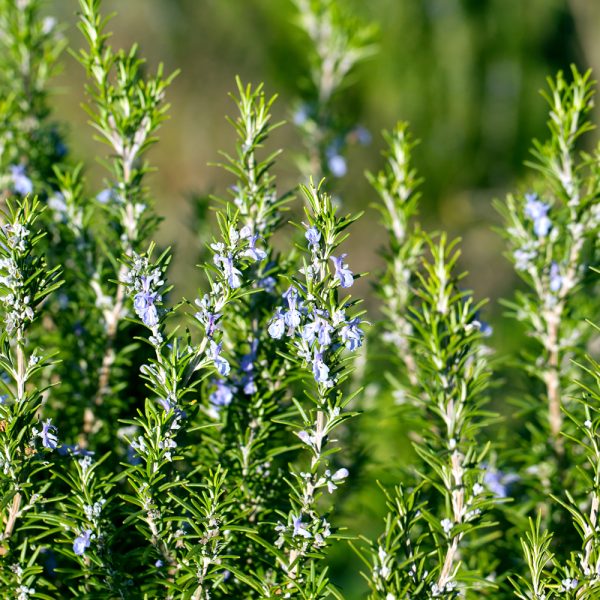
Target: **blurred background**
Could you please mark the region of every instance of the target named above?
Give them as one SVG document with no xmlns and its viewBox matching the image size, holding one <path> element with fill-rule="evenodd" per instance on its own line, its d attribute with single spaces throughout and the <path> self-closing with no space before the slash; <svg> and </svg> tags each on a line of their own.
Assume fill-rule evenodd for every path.
<svg viewBox="0 0 600 600">
<path fill-rule="evenodd" d="M 374 272 L 376 263 L 377 215 L 368 205 L 375 199 L 364 178 L 364 170 L 381 168 L 381 129 L 391 129 L 398 119 L 409 121 L 414 136 L 422 141 L 415 151 L 415 164 L 425 180 L 421 214 L 427 224 L 463 236 L 465 266 L 471 273 L 470 284 L 478 295 L 496 299 L 513 284 L 508 263 L 501 258 L 502 244 L 489 228 L 496 218 L 490 202 L 527 179 L 526 161 L 532 137 L 545 137 L 546 104 L 538 92 L 545 87 L 545 78 L 574 63 L 583 68 L 600 63 L 600 3 L 583 0 L 346 0 L 364 20 L 375 22 L 379 28 L 377 53 L 358 68 L 343 99 L 359 123 L 372 133 L 371 144 L 349 148 L 348 173 L 333 184 L 347 208 L 368 211 L 353 235 L 352 244 L 360 247 L 360 252 L 349 251 L 353 269 Z M 235 74 L 245 82 L 264 83 L 267 94 L 280 94 L 274 110 L 277 118 L 292 120 L 292 108 L 306 75 L 302 52 L 307 40 L 295 26 L 293 2 L 286 0 L 105 0 L 105 11 L 117 13 L 110 26 L 116 48 L 139 43 L 151 69 L 163 61 L 167 72 L 181 69 L 167 96 L 173 108 L 149 159 L 157 170 L 150 178 L 150 187 L 165 221 L 161 229 L 161 242 L 176 243 L 176 280 L 183 295 L 193 295 L 196 287 L 186 268 L 198 247 L 191 196 L 212 193 L 224 195 L 232 181 L 224 171 L 208 164 L 219 160 L 218 151 L 233 149 L 234 134 L 224 117 L 236 111 L 227 94 L 235 89 Z M 72 154 L 88 159 L 90 177 L 100 190 L 102 170 L 92 159 L 105 148 L 93 141 L 83 109 L 83 69 L 71 56 L 63 56 L 64 70 L 58 81 L 61 91 L 52 101 L 57 119 L 68 122 Z M 279 129 L 271 141 L 271 149 L 286 148 L 276 168 L 281 192 L 296 186 L 300 177 L 292 155 L 302 148 L 292 123 Z M 76 26 L 76 1 L 50 0 L 48 9 L 68 27 L 65 32 L 75 49 L 82 44 Z"/>
<path fill-rule="evenodd" d="M 491 203 L 511 190 L 526 189 L 529 175 L 525 166 L 532 137 L 545 138 L 546 104 L 538 92 L 546 86 L 546 77 L 573 64 L 600 72 L 600 2 L 583 0 L 343 0 L 363 19 L 378 25 L 378 52 L 355 71 L 351 85 L 344 93 L 344 103 L 357 122 L 371 133 L 371 143 L 349 147 L 347 174 L 331 183 L 347 210 L 366 210 L 364 218 L 354 227 L 347 250 L 353 271 L 369 271 L 375 278 L 379 263 L 377 253 L 382 235 L 372 203 L 376 198 L 364 179 L 364 169 L 377 170 L 382 166 L 380 130 L 392 128 L 398 119 L 409 121 L 414 136 L 422 141 L 415 151 L 415 164 L 424 179 L 421 218 L 427 227 L 444 229 L 463 238 L 463 267 L 470 272 L 468 283 L 478 296 L 491 298 L 484 318 L 494 326 L 494 344 L 501 352 L 517 342 L 512 322 L 504 321 L 497 299 L 511 294 L 516 283 L 510 265 L 502 256 L 503 243 L 492 227 L 500 224 Z M 175 245 L 175 262 L 172 277 L 178 296 L 195 297 L 199 281 L 195 266 L 201 246 L 209 239 L 210 227 L 198 222 L 193 198 L 213 193 L 225 197 L 232 180 L 223 170 L 208 165 L 219 160 L 218 150 L 233 150 L 235 137 L 224 116 L 236 112 L 228 93 L 234 91 L 236 74 L 245 82 L 264 83 L 267 94 L 280 94 L 274 109 L 276 118 L 291 121 L 306 74 L 306 40 L 294 24 L 294 7 L 289 0 L 104 0 L 104 10 L 119 13 L 110 26 L 116 48 L 139 43 L 151 69 L 162 61 L 167 71 L 182 70 L 169 91 L 170 119 L 162 126 L 160 143 L 151 150 L 150 161 L 157 169 L 148 180 L 160 214 L 165 218 L 158 242 Z M 83 109 L 83 68 L 66 54 L 57 95 L 51 100 L 56 119 L 69 123 L 68 138 L 73 155 L 85 158 L 93 191 L 102 189 L 103 170 L 93 159 L 105 149 L 93 139 Z M 293 123 L 276 130 L 269 149 L 286 148 L 276 167 L 280 192 L 295 187 L 301 178 L 293 156 L 303 149 Z M 384 503 L 376 490 L 353 496 L 351 488 L 343 508 L 347 524 L 377 534 Z M 344 585 L 348 599 L 360 591 L 358 565 L 345 545 L 333 560 L 333 573 Z M 74 49 L 82 44 L 76 25 L 76 0 L 48 0 L 48 11 L 66 25 L 65 33 Z M 365 297 L 373 320 L 378 310 L 367 278 L 357 293 Z M 403 445 L 378 454 L 392 460 L 406 449 Z M 587 143 L 596 142 L 594 132 Z"/>
</svg>

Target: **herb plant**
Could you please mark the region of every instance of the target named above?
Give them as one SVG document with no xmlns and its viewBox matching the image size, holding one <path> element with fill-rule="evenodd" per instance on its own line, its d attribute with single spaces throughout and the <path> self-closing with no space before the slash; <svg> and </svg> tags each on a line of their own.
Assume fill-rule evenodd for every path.
<svg viewBox="0 0 600 600">
<path fill-rule="evenodd" d="M 343 109 L 343 94 L 356 67 L 374 51 L 374 30 L 336 0 L 295 0 L 297 20 L 308 45 L 309 76 L 294 118 L 304 140 L 299 187 L 279 192 L 275 173 L 281 152 L 270 149 L 276 98 L 238 78 L 232 100 L 235 147 L 219 155 L 231 182 L 227 195 L 213 195 L 214 220 L 197 273 L 198 294 L 187 300 L 169 283 L 172 249 L 158 247 L 154 239 L 160 222 L 146 178 L 152 168 L 147 155 L 168 115 L 167 97 L 174 74 L 148 70 L 137 46 L 123 51 L 112 47 L 100 0 L 79 0 L 79 24 L 85 48 L 73 52 L 87 74 L 86 109 L 94 135 L 105 151 L 103 189 L 91 189 L 84 164 L 68 153 L 64 126 L 53 121 L 50 82 L 65 44 L 59 24 L 42 13 L 41 0 L 0 0 L 0 315 L 0 593 L 5 598 L 306 598 L 454 598 L 593 599 L 599 595 L 600 407 L 597 312 L 600 150 L 581 151 L 590 122 L 594 84 L 590 73 L 559 74 L 548 82 L 549 138 L 533 143 L 530 184 L 497 204 L 508 258 L 523 283 L 503 304 L 527 341 L 515 357 L 497 356 L 484 305 L 465 285 L 459 242 L 419 224 L 420 180 L 412 155 L 416 144 L 405 122 L 385 133 L 384 164 L 377 174 L 367 173 L 386 238 L 381 271 L 357 273 L 352 237 L 361 215 L 347 212 L 343 199 L 332 195 L 332 179 L 346 174 L 346 143 L 370 137 Z M 365 479 L 371 474 L 356 442 L 364 420 L 391 396 L 390 417 L 400 422 L 412 449 L 379 489 Z M 348 519 L 352 497 L 363 484 L 387 503 L 377 534 L 370 536 Z M 362 559 L 363 591 L 356 595 L 335 572 L 335 551 Z M 374 286 L 382 310 L 367 311 L 359 297 L 363 278 Z"/>
</svg>

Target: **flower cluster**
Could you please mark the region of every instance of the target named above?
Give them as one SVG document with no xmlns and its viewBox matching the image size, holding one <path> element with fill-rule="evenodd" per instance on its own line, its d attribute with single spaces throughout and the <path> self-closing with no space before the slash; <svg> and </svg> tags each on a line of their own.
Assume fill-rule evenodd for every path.
<svg viewBox="0 0 600 600">
<path fill-rule="evenodd" d="M 553 225 L 549 215 L 550 205 L 542 201 L 536 193 L 526 193 L 524 197 L 523 213 L 525 218 L 525 222 L 520 220 L 515 222 L 510 231 L 515 240 L 516 246 L 513 252 L 513 260 L 518 271 L 528 272 L 534 267 L 536 260 L 542 251 L 543 246 L 547 243 L 548 236 L 552 229 Z"/>
<path fill-rule="evenodd" d="M 266 258 L 266 251 L 256 247 L 259 236 L 252 231 L 251 227 L 245 225 L 239 232 L 234 226 L 230 226 L 225 238 L 226 242 L 217 242 L 210 244 L 214 253 L 213 260 L 220 271 L 224 282 L 233 290 L 242 287 L 242 273 L 239 267 L 242 267 L 244 263 L 260 262 Z M 241 261 L 244 257 L 247 261 Z"/>
<path fill-rule="evenodd" d="M 526 202 L 524 208 L 524 213 L 526 217 L 532 221 L 534 234 L 539 238 L 543 238 L 547 236 L 552 226 L 552 222 L 548 216 L 550 206 L 540 200 L 537 194 L 533 193 L 526 193 L 525 198 Z"/>
<path fill-rule="evenodd" d="M 30 230 L 20 223 L 7 223 L 1 227 L 0 241 L 5 251 L 0 259 L 0 282 L 6 293 L 1 300 L 5 307 L 4 316 L 5 325 L 7 332 L 12 333 L 23 328 L 27 322 L 31 322 L 35 316 L 31 304 L 31 296 L 24 287 L 27 274 L 25 266 L 30 245 Z"/>
<path fill-rule="evenodd" d="M 306 286 L 291 285 L 282 295 L 285 305 L 277 308 L 269 323 L 268 330 L 270 336 L 275 339 L 290 338 L 296 349 L 297 355 L 303 359 L 312 371 L 315 381 L 328 387 L 333 386 L 334 381 L 330 376 L 331 367 L 327 363 L 327 357 L 343 346 L 352 351 L 356 351 L 361 346 L 364 334 L 360 326 L 360 318 L 356 317 L 348 319 L 343 305 L 332 311 L 324 306 L 319 306 L 319 298 L 313 293 L 309 295 L 308 290 L 325 281 L 326 272 L 324 265 L 328 257 L 333 264 L 334 270 L 327 285 L 328 289 L 352 287 L 354 276 L 344 261 L 345 253 L 337 257 L 332 255 L 326 256 L 321 245 L 322 234 L 316 226 L 307 227 L 305 235 L 311 257 L 311 264 L 303 269 L 307 282 Z"/>
<path fill-rule="evenodd" d="M 292 543 L 306 551 L 311 547 L 317 550 L 326 545 L 326 541 L 331 535 L 330 523 L 326 519 L 314 520 L 309 523 L 303 522 L 303 516 L 301 515 L 290 515 L 290 521 L 287 526 L 280 522 L 277 523 L 275 530 L 279 535 L 275 543 L 277 547 L 281 548 L 287 540 L 291 539 Z"/>
<path fill-rule="evenodd" d="M 222 284 L 213 284 L 212 294 L 206 294 L 200 299 L 196 299 L 195 302 L 199 309 L 194 315 L 197 321 L 203 326 L 205 334 L 207 338 L 212 338 L 218 329 L 218 322 L 222 315 L 222 310 L 226 303 L 226 298 L 223 292 Z"/>
<path fill-rule="evenodd" d="M 160 268 L 150 269 L 147 257 L 134 254 L 130 268 L 125 277 L 124 282 L 127 286 L 127 293 L 133 296 L 133 306 L 136 314 L 147 327 L 154 330 L 157 326 L 159 322 L 159 307 L 162 302 L 162 296 L 160 292 L 164 285 L 163 276 L 162 272 Z"/>
</svg>

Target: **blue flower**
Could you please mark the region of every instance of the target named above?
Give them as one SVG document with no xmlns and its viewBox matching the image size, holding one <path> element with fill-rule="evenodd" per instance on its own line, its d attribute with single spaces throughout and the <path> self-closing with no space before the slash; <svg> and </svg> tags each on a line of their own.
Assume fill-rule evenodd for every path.
<svg viewBox="0 0 600 600">
<path fill-rule="evenodd" d="M 32 193 L 33 189 L 33 185 L 31 179 L 28 178 L 25 173 L 25 167 L 22 165 L 12 165 L 10 168 L 15 192 L 23 196 L 25 196 Z"/>
<path fill-rule="evenodd" d="M 216 344 L 214 340 L 210 340 L 210 347 L 207 353 L 208 357 L 213 360 L 216 369 L 219 374 L 224 377 L 228 375 L 230 371 L 230 365 L 228 361 L 220 355 L 222 347 L 222 343 Z"/>
<path fill-rule="evenodd" d="M 341 336 L 342 340 L 345 344 L 347 349 L 354 351 L 362 345 L 362 338 L 364 334 L 362 330 L 358 326 L 360 322 L 359 318 L 354 318 L 342 327 L 341 332 Z"/>
<path fill-rule="evenodd" d="M 107 188 L 99 192 L 96 196 L 96 200 L 102 204 L 106 204 L 110 202 L 115 196 L 114 190 L 111 188 Z"/>
<path fill-rule="evenodd" d="M 550 208 L 549 205 L 539 200 L 537 194 L 525 194 L 526 202 L 524 211 L 526 216 L 530 218 L 533 222 L 534 228 L 534 233 L 539 237 L 545 237 L 548 233 L 552 225 L 551 221 L 547 215 Z"/>
<path fill-rule="evenodd" d="M 316 381 L 320 383 L 327 383 L 329 380 L 329 367 L 325 364 L 323 360 L 322 353 L 318 352 L 315 352 L 313 363 L 313 374 Z"/>
<path fill-rule="evenodd" d="M 307 539 L 312 537 L 311 533 L 306 529 L 305 525 L 302 520 L 302 516 L 301 515 L 293 519 L 293 537 L 300 536 Z"/>
<path fill-rule="evenodd" d="M 306 341 L 308 344 L 312 344 L 316 336 L 318 325 L 316 320 L 313 320 L 305 325 L 302 330 L 301 335 L 302 339 Z"/>
<path fill-rule="evenodd" d="M 211 393 L 209 397 L 210 403 L 215 407 L 229 406 L 233 398 L 233 392 L 231 387 L 225 382 L 219 379 L 216 383 L 216 390 Z"/>
<path fill-rule="evenodd" d="M 285 330 L 285 323 L 284 316 L 282 312 L 281 308 L 278 307 L 275 314 L 271 320 L 268 328 L 268 332 L 271 337 L 275 339 L 280 339 L 283 337 Z"/>
<path fill-rule="evenodd" d="M 212 337 L 218 325 L 218 321 L 222 315 L 219 313 L 213 313 L 210 309 L 210 298 L 206 294 L 201 300 L 197 299 L 195 301 L 196 305 L 200 307 L 201 310 L 195 313 L 195 318 L 204 325 L 207 337 Z"/>
<path fill-rule="evenodd" d="M 136 294 L 134 298 L 134 310 L 147 327 L 154 328 L 159 322 L 158 312 L 154 302 L 159 299 L 157 292 L 151 291 L 150 287 L 155 278 L 152 276 L 141 276 L 140 280 L 142 287 L 141 291 Z"/>
<path fill-rule="evenodd" d="M 257 282 L 259 287 L 264 289 L 264 291 L 269 292 L 269 293 L 274 291 L 275 290 L 276 280 L 272 276 L 268 276 L 262 279 L 261 279 Z"/>
<path fill-rule="evenodd" d="M 550 269 L 550 290 L 555 293 L 560 291 L 562 287 L 563 279 L 561 275 L 559 265 L 555 262 L 553 262 Z"/>
<path fill-rule="evenodd" d="M 357 140 L 359 144 L 365 146 L 370 144 L 372 140 L 372 136 L 370 132 L 365 126 L 359 125 L 354 129 L 353 133 Z"/>
<path fill-rule="evenodd" d="M 73 545 L 73 550 L 75 554 L 80 556 L 84 554 L 85 550 L 90 546 L 90 539 L 92 532 L 89 528 L 88 530 L 83 531 L 81 535 L 75 538 Z"/>
<path fill-rule="evenodd" d="M 311 227 L 306 231 L 305 236 L 308 242 L 309 248 L 314 249 L 318 248 L 321 237 L 320 231 L 316 227 Z"/>
<path fill-rule="evenodd" d="M 316 338 L 321 346 L 322 347 L 327 347 L 332 343 L 331 334 L 334 330 L 332 326 L 323 318 L 317 315 L 313 317 L 313 321 L 304 326 L 301 337 L 310 344 L 312 344 Z"/>
<path fill-rule="evenodd" d="M 509 491 L 509 486 L 513 483 L 519 480 L 519 476 L 513 473 L 505 473 L 499 470 L 486 469 L 484 476 L 484 484 L 495 497 L 502 498 L 507 498 Z"/>
<path fill-rule="evenodd" d="M 282 295 L 287 301 L 289 310 L 284 315 L 284 319 L 287 326 L 293 329 L 297 328 L 300 324 L 301 320 L 301 314 L 298 309 L 298 291 L 292 286 Z"/>
<path fill-rule="evenodd" d="M 339 152 L 339 144 L 334 144 L 326 150 L 327 164 L 330 172 L 336 177 L 340 178 L 347 174 L 347 164 L 345 159 Z"/>
<path fill-rule="evenodd" d="M 257 386 L 252 375 L 249 375 L 243 378 L 243 391 L 245 395 L 251 395 L 257 392 Z"/>
<path fill-rule="evenodd" d="M 233 259 L 230 254 L 227 257 L 216 255 L 214 259 L 217 264 L 220 263 L 222 266 L 223 273 L 230 288 L 235 289 L 239 288 L 242 284 L 241 275 L 241 271 L 234 266 Z"/>
<path fill-rule="evenodd" d="M 293 121 L 295 125 L 300 126 L 304 125 L 310 117 L 309 107 L 303 103 L 296 111 L 293 116 Z"/>
<path fill-rule="evenodd" d="M 267 255 L 265 251 L 261 249 L 255 248 L 256 241 L 259 236 L 255 235 L 249 238 L 248 247 L 241 255 L 246 256 L 254 260 L 259 262 L 265 259 Z"/>
<path fill-rule="evenodd" d="M 168 396 L 167 398 L 159 398 L 158 401 L 161 406 L 165 412 L 168 412 L 176 407 L 176 405 L 172 397 Z"/>
<path fill-rule="evenodd" d="M 50 209 L 57 213 L 58 218 L 65 218 L 68 208 L 63 194 L 59 192 L 55 192 L 52 196 L 49 197 L 47 202 Z"/>
<path fill-rule="evenodd" d="M 284 318 L 286 325 L 293 329 L 297 328 L 300 324 L 301 320 L 301 315 L 299 311 L 293 306 L 290 310 L 285 313 Z"/>
<path fill-rule="evenodd" d="M 240 364 L 240 370 L 246 374 L 242 378 L 241 384 L 244 394 L 251 395 L 257 391 L 257 387 L 254 381 L 254 363 L 257 357 L 258 339 L 254 339 L 251 343 L 250 348 L 250 352 L 241 357 Z"/>
<path fill-rule="evenodd" d="M 347 254 L 343 254 L 338 257 L 331 256 L 331 260 L 334 262 L 335 272 L 335 278 L 339 279 L 342 288 L 348 288 L 352 286 L 354 280 L 353 273 L 349 270 L 348 265 L 343 262 Z"/>
<path fill-rule="evenodd" d="M 513 256 L 515 263 L 515 269 L 524 271 L 529 269 L 532 263 L 536 256 L 536 252 L 522 248 L 514 251 Z"/>
<path fill-rule="evenodd" d="M 57 437 L 55 434 L 57 430 L 55 426 L 51 424 L 51 419 L 47 419 L 42 425 L 42 431 L 38 435 L 42 440 L 42 445 L 47 448 L 51 450 L 57 449 L 58 441 Z"/>
<path fill-rule="evenodd" d="M 240 363 L 240 367 L 242 371 L 248 372 L 254 370 L 254 364 L 253 364 L 256 359 L 257 355 L 258 343 L 258 339 L 254 339 L 250 345 L 250 352 L 242 356 Z"/>
</svg>

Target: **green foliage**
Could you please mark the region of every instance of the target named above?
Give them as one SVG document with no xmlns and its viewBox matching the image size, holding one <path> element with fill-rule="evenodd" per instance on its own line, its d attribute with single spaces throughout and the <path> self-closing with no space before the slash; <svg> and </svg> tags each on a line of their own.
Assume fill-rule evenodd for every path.
<svg viewBox="0 0 600 600">
<path fill-rule="evenodd" d="M 600 377 L 595 306 L 598 254 L 600 151 L 580 153 L 581 138 L 590 130 L 593 84 L 589 73 L 549 79 L 549 137 L 533 145 L 534 192 L 516 193 L 496 205 L 505 220 L 506 255 L 524 281 L 506 307 L 530 342 L 509 366 L 515 376 L 498 393 L 506 402 L 516 396 L 519 410 L 509 421 L 487 408 L 499 361 L 492 357 L 491 329 L 482 319 L 483 305 L 465 288 L 459 246 L 444 233 L 426 233 L 418 221 L 421 181 L 413 162 L 414 141 L 404 122 L 386 134 L 385 166 L 375 175 L 368 173 L 387 238 L 377 285 L 383 315 L 366 333 L 365 309 L 356 294 L 364 274 L 352 272 L 345 249 L 360 222 L 326 186 L 347 167 L 344 156 L 347 141 L 362 134 L 344 111 L 344 93 L 360 63 L 372 54 L 374 30 L 335 0 L 295 1 L 310 68 L 300 126 L 307 150 L 300 163 L 308 184 L 298 187 L 303 209 L 286 230 L 284 217 L 297 192 L 278 192 L 274 172 L 280 152 L 270 150 L 275 98 L 237 78 L 234 149 L 220 154 L 231 183 L 228 198 L 213 196 L 215 220 L 200 269 L 198 298 L 180 299 L 170 280 L 171 249 L 158 249 L 152 240 L 160 220 L 150 201 L 147 153 L 167 115 L 166 92 L 172 80 L 161 69 L 149 76 L 136 46 L 127 51 L 112 48 L 100 0 L 80 0 L 80 28 L 87 47 L 75 53 L 88 78 L 86 110 L 97 139 L 107 146 L 105 191 L 91 193 L 83 165 L 70 162 L 49 116 L 47 83 L 62 48 L 54 23 L 42 19 L 38 0 L 0 1 L 0 142 L 1 229 L 0 243 L 0 596 L 9 598 L 351 598 L 353 590 L 336 576 L 332 554 L 352 547 L 361 560 L 368 598 L 593 598 L 599 593 Z M 355 441 L 365 420 L 384 414 L 410 438 L 413 455 L 388 470 L 381 491 L 383 528 L 371 535 L 361 529 L 355 497 L 371 489 L 375 458 Z M 367 333 L 374 351 L 361 351 Z"/>
</svg>

